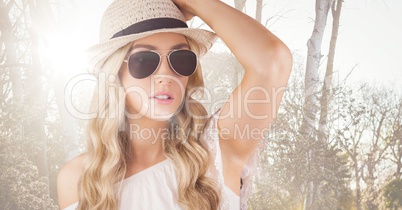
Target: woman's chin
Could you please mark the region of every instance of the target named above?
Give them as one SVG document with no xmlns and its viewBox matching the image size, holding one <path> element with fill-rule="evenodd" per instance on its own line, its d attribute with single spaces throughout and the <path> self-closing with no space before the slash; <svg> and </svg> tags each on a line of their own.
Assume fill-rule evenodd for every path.
<svg viewBox="0 0 402 210">
<path fill-rule="evenodd" d="M 153 115 L 149 116 L 150 119 L 158 121 L 166 121 L 170 119 L 173 115 L 174 114 L 165 114 L 163 115 Z"/>
<path fill-rule="evenodd" d="M 164 121 L 168 120 L 177 113 L 177 111 L 169 110 L 156 110 L 152 113 L 147 113 L 147 116 L 151 119 L 160 121 Z"/>
</svg>

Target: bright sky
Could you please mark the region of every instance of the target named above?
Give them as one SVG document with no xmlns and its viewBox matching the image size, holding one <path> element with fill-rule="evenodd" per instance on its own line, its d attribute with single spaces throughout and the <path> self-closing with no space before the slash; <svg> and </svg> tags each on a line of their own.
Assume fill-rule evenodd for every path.
<svg viewBox="0 0 402 210">
<path fill-rule="evenodd" d="M 397 90 L 402 90 L 401 80 L 402 76 L 402 1 L 398 0 L 345 0 L 341 16 L 341 25 L 335 60 L 335 70 L 339 70 L 341 79 L 357 63 L 355 71 L 351 76 L 351 82 L 362 81 L 390 84 Z M 74 5 L 67 5 L 66 12 L 62 12 L 59 17 L 61 20 L 60 31 L 53 36 L 50 41 L 53 47 L 48 53 L 54 56 L 55 63 L 64 63 L 64 65 L 58 65 L 60 70 L 71 73 L 70 76 L 85 71 L 85 63 L 84 50 L 98 41 L 98 28 L 103 11 L 112 0 L 87 0 L 85 1 L 75 1 Z M 269 29 L 284 41 L 293 52 L 298 52 L 305 57 L 307 48 L 306 43 L 312 32 L 315 4 L 315 0 L 264 0 L 263 23 L 269 17 L 283 15 L 279 19 L 275 17 L 268 22 Z M 327 26 L 322 48 L 322 53 L 326 56 L 328 49 L 330 32 L 332 21 L 330 16 Z M 246 6 L 248 14 L 254 17 L 255 9 L 255 1 L 249 0 Z M 233 6 L 233 1 L 224 0 Z M 66 64 L 65 59 L 69 59 L 72 61 Z M 61 53 L 67 54 L 60 58 Z M 73 14 L 70 9 L 74 8 Z"/>
<path fill-rule="evenodd" d="M 399 49 L 402 49 L 402 1 L 398 0 L 346 0 L 343 4 L 335 60 L 335 70 L 340 71 L 340 78 L 342 78 L 357 64 L 356 68 L 350 79 L 352 81 L 384 83 L 402 91 L 402 84 L 398 84 L 402 79 L 402 54 Z M 305 56 L 307 52 L 306 44 L 311 35 L 315 16 L 315 0 L 266 0 L 264 10 L 268 16 L 265 19 L 274 15 L 284 15 L 279 19 L 275 18 L 268 23 L 269 28 L 287 44 L 292 51 L 296 51 Z M 322 47 L 322 54 L 327 55 L 332 24 L 332 17 L 330 14 Z M 250 5 L 247 14 L 254 14 L 253 1 L 250 1 Z"/>
</svg>

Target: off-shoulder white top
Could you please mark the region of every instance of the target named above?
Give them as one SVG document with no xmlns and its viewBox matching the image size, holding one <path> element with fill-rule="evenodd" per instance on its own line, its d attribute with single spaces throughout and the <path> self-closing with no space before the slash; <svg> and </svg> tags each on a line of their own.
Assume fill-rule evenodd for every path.
<svg viewBox="0 0 402 210">
<path fill-rule="evenodd" d="M 177 181 L 173 163 L 169 158 L 123 180 L 121 184 L 122 189 L 121 193 L 120 210 L 135 210 L 139 209 L 156 210 L 180 210 L 178 203 Z M 240 196 L 236 195 L 233 191 L 224 184 L 224 179 L 223 175 L 221 153 L 219 145 L 219 141 L 217 123 L 217 117 L 219 112 L 212 115 L 202 137 L 214 159 L 214 165 L 211 165 L 207 175 L 215 179 L 221 187 L 222 199 L 221 210 L 232 210 L 247 209 L 247 200 L 250 196 L 251 192 L 251 178 L 250 173 L 255 165 L 252 157 L 245 167 L 242 176 L 243 184 Z M 74 210 L 78 206 L 78 202 L 64 209 L 65 210 Z"/>
</svg>

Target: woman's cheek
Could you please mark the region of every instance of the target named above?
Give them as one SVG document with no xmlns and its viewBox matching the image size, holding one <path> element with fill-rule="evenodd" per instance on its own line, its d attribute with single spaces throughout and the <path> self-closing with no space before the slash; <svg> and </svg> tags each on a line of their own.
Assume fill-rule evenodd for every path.
<svg viewBox="0 0 402 210">
<path fill-rule="evenodd" d="M 149 95 L 147 91 L 142 87 L 134 85 L 127 88 L 126 89 L 126 106 L 128 107 L 128 111 L 132 114 L 138 114 L 136 113 L 145 114 L 149 109 Z"/>
</svg>

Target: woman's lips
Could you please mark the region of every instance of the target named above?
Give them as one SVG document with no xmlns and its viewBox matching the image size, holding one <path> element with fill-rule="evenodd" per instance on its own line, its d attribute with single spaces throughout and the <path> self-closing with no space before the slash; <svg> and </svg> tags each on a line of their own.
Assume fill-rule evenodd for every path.
<svg viewBox="0 0 402 210">
<path fill-rule="evenodd" d="M 174 98 L 172 94 L 168 92 L 159 92 L 155 93 L 152 97 L 149 97 L 154 100 L 159 104 L 165 104 L 163 105 L 169 104 L 173 102 Z"/>
</svg>

